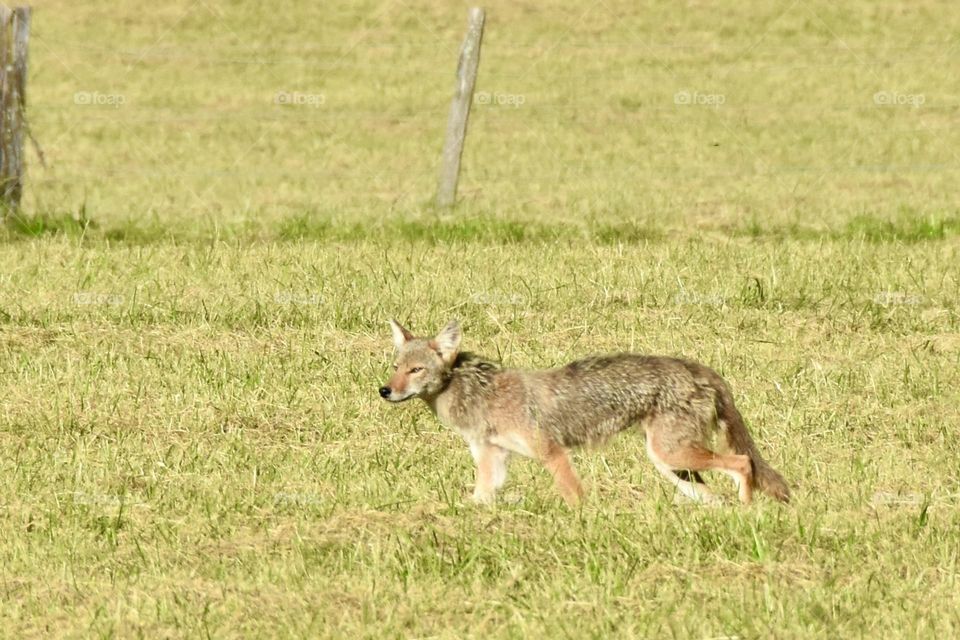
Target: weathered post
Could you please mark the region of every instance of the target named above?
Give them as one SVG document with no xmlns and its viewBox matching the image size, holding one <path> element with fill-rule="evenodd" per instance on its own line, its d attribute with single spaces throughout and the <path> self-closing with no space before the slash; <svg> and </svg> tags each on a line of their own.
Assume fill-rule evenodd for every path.
<svg viewBox="0 0 960 640">
<path fill-rule="evenodd" d="M 482 8 L 474 7 L 469 10 L 467 33 L 460 52 L 457 70 L 457 82 L 450 112 L 441 162 L 441 167 L 437 198 L 437 204 L 442 207 L 452 206 L 455 202 L 462 154 L 466 135 L 467 125 L 479 65 L 481 44 L 485 19 L 485 13 Z"/>
<path fill-rule="evenodd" d="M 27 58 L 30 19 L 30 7 L 18 7 L 13 9 L 0 5 L 0 218 L 19 209 L 23 188 L 23 147 L 26 134 L 25 111 L 26 104 L 25 91 L 27 76 Z"/>
</svg>

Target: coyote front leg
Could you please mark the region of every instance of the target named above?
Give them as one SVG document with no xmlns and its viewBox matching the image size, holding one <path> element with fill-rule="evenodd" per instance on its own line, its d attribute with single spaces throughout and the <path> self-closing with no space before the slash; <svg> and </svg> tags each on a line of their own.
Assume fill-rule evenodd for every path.
<svg viewBox="0 0 960 640">
<path fill-rule="evenodd" d="M 485 442 L 470 442 L 470 449 L 476 465 L 476 480 L 472 500 L 477 503 L 486 504 L 494 502 L 496 493 L 505 483 L 507 475 L 507 463 L 509 452 L 495 445 Z"/>
<path fill-rule="evenodd" d="M 543 458 L 543 463 L 553 476 L 556 485 L 566 502 L 572 506 L 578 504 L 584 495 L 584 490 L 571 464 L 567 451 L 558 446 L 549 450 Z"/>
</svg>

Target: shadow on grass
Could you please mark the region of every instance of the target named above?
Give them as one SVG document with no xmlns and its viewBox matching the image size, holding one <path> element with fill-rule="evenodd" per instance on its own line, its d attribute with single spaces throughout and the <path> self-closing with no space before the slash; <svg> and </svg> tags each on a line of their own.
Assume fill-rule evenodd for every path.
<svg viewBox="0 0 960 640">
<path fill-rule="evenodd" d="M 861 238 L 874 242 L 888 242 L 897 241 L 907 243 L 918 242 L 926 240 L 938 240 L 960 233 L 960 218 L 954 216 L 942 218 L 936 218 L 907 215 L 902 215 L 894 220 L 882 220 L 866 216 L 857 216 L 846 224 L 843 235 Z"/>
<path fill-rule="evenodd" d="M 960 235 L 960 216 L 952 214 L 942 215 L 929 215 L 906 213 L 900 213 L 893 218 L 877 217 L 869 215 L 858 215 L 834 227 L 823 230 L 794 223 L 780 226 L 766 226 L 760 221 L 755 219 L 745 222 L 741 226 L 725 229 L 724 232 L 733 237 L 748 237 L 760 239 L 793 240 L 835 240 L 862 241 L 876 243 L 897 242 L 907 244 L 929 241 L 941 240 L 953 236 Z"/>
<path fill-rule="evenodd" d="M 468 217 L 454 220 L 442 219 L 415 221 L 402 220 L 371 224 L 355 223 L 337 225 L 325 220 L 313 220 L 306 216 L 297 216 L 284 221 L 277 234 L 284 240 L 302 240 L 353 241 L 380 238 L 390 241 L 421 242 L 436 244 L 471 243 L 509 244 L 553 242 L 564 240 L 580 240 L 598 243 L 637 242 L 659 239 L 663 234 L 658 230 L 647 226 L 629 223 L 618 225 L 588 225 L 583 227 L 566 224 L 548 224 L 478 217 Z"/>
<path fill-rule="evenodd" d="M 27 215 L 19 212 L 7 212 L 3 219 L 2 231 L 11 239 L 18 238 L 35 238 L 50 235 L 60 235 L 74 237 L 85 235 L 87 231 L 95 226 L 87 216 L 85 210 L 81 209 L 78 213 L 51 213 Z"/>
<path fill-rule="evenodd" d="M 272 227 L 217 229 L 216 233 L 208 233 L 202 228 L 180 228 L 162 225 L 159 219 L 130 220 L 103 228 L 90 219 L 82 207 L 78 213 L 54 213 L 29 215 L 9 215 L 0 227 L 0 239 L 12 240 L 54 236 L 82 238 L 86 241 L 104 240 L 121 244 L 141 245 L 172 242 L 195 243 L 216 239 L 236 242 L 285 241 L 358 242 L 374 239 L 387 242 L 442 244 L 474 243 L 497 244 L 539 244 L 546 243 L 639 244 L 670 239 L 676 240 L 695 238 L 707 233 L 764 240 L 823 240 L 914 243 L 940 240 L 960 234 L 960 215 L 922 215 L 901 211 L 891 219 L 865 215 L 857 216 L 833 228 L 822 230 L 795 224 L 766 226 L 757 219 L 724 229 L 696 228 L 677 228 L 665 219 L 664 223 L 633 221 L 612 224 L 587 221 L 582 224 L 530 222 L 474 215 L 459 217 L 426 217 L 416 220 L 395 220 L 360 222 L 339 222 L 321 214 L 301 214 L 284 219 Z"/>
<path fill-rule="evenodd" d="M 188 242 L 198 242 L 204 240 L 204 236 L 193 231 L 185 231 L 169 226 L 165 226 L 155 219 L 144 221 L 130 220 L 106 227 L 99 225 L 87 215 L 85 208 L 81 208 L 77 213 L 64 213 L 56 212 L 28 214 L 16 213 L 9 213 L 0 220 L 0 241 L 10 241 L 25 240 L 48 237 L 82 238 L 86 241 L 96 242 L 105 240 L 121 244 L 144 245 L 179 241 Z"/>
</svg>

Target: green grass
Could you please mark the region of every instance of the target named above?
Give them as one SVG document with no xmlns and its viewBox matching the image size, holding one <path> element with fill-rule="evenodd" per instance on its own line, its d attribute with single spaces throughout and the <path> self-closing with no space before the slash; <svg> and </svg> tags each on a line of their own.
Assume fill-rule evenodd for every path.
<svg viewBox="0 0 960 640">
<path fill-rule="evenodd" d="M 960 456 L 960 214 L 956 202 L 956 30 L 947 3 L 745 4 L 721 8 L 607 2 L 591 5 L 491 3 L 477 91 L 513 102 L 474 107 L 457 209 L 438 211 L 430 204 L 465 8 L 424 3 L 276 6 L 251 3 L 68 3 L 57 0 L 36 7 L 32 32 L 29 116 L 48 166 L 31 161 L 24 212 L 0 229 L 0 523 L 0 616 L 10 637 L 649 637 L 720 638 L 953 637 L 959 633 Z M 688 356 L 706 362 L 728 377 L 762 451 L 793 485 L 794 503 L 737 506 L 725 477 L 708 478 L 732 503 L 715 509 L 679 503 L 645 457 L 639 433 L 575 457 L 590 496 L 580 510 L 566 509 L 538 464 L 516 459 L 502 500 L 492 509 L 471 506 L 472 465 L 467 447 L 419 405 L 387 406 L 376 397 L 391 363 L 390 316 L 426 333 L 458 316 L 468 348 L 520 367 L 550 367 L 589 353 L 625 350 Z M 876 104 L 877 92 L 924 97 L 920 106 Z M 275 105 L 278 91 L 317 97 L 317 106 Z M 684 95 L 724 97 L 719 106 L 675 103 Z M 104 96 L 102 106 L 77 104 L 76 93 Z"/>
</svg>

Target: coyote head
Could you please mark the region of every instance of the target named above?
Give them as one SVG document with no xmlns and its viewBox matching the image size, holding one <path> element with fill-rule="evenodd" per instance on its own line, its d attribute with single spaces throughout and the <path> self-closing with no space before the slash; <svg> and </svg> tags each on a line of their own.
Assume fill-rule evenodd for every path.
<svg viewBox="0 0 960 640">
<path fill-rule="evenodd" d="M 434 338 L 418 338 L 394 320 L 390 320 L 396 354 L 394 365 L 395 372 L 386 385 L 379 389 L 380 396 L 391 402 L 401 402 L 414 397 L 431 397 L 442 391 L 449 378 L 451 369 L 458 356 L 462 333 L 456 320 L 449 322 Z"/>
</svg>

